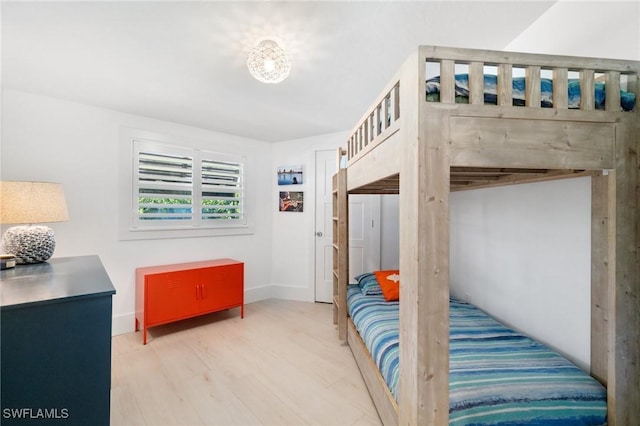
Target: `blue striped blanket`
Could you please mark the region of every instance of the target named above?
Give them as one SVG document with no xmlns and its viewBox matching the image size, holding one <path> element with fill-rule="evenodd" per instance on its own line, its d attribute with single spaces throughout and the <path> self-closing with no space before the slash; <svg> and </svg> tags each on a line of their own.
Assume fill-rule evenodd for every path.
<svg viewBox="0 0 640 426">
<path fill-rule="evenodd" d="M 484 103 L 493 105 L 497 104 L 497 75 L 484 74 Z M 455 91 L 457 102 L 462 103 L 468 102 L 469 90 L 469 74 L 455 74 Z M 580 89 L 580 83 L 578 79 L 568 79 L 568 105 L 570 109 L 579 109 L 581 96 Z M 525 77 L 514 77 L 512 81 L 513 105 L 520 106 L 525 105 Z M 553 80 L 548 78 L 541 78 L 541 107 L 553 107 Z M 436 76 L 427 80 L 426 85 L 427 101 L 439 102 L 440 77 Z M 596 81 L 595 86 L 595 109 L 604 109 L 606 98 L 605 82 Z M 625 111 L 632 111 L 635 105 L 635 93 L 620 90 L 620 106 Z"/>
<path fill-rule="evenodd" d="M 560 355 L 532 339 L 506 327 L 472 305 L 451 298 L 450 307 L 450 425 L 538 425 L 543 426 L 605 425 L 607 412 L 606 390 L 594 379 Z M 382 295 L 364 296 L 358 285 L 349 285 L 348 290 L 348 304 L 349 314 L 393 395 L 397 399 L 399 367 L 398 346 L 399 302 L 386 302 Z"/>
</svg>

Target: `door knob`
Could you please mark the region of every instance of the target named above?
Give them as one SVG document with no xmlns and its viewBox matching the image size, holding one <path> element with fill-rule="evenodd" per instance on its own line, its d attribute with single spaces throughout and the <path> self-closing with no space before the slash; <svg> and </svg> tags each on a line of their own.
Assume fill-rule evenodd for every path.
<svg viewBox="0 0 640 426">
<path fill-rule="evenodd" d="M 323 236 L 323 233 L 321 231 L 317 231 L 319 232 L 316 232 L 316 236 L 321 237 Z"/>
</svg>

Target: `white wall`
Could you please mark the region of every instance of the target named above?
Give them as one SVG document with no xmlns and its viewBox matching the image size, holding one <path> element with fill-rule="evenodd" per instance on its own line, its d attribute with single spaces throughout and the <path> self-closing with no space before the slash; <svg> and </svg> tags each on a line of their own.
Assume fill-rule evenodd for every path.
<svg viewBox="0 0 640 426">
<path fill-rule="evenodd" d="M 113 334 L 133 331 L 135 292 L 134 271 L 136 267 L 227 257 L 245 261 L 245 299 L 250 302 L 272 297 L 310 301 L 314 301 L 315 150 L 334 150 L 346 140 L 346 132 L 281 142 L 272 144 L 204 130 L 14 90 L 3 90 L 1 172 L 4 180 L 40 180 L 61 182 L 64 187 L 70 214 L 69 222 L 50 224 L 56 234 L 57 245 L 54 257 L 98 254 L 116 288 L 113 310 Z M 118 183 L 123 160 L 120 136 L 123 128 L 140 129 L 211 149 L 239 152 L 247 157 L 247 187 L 254 233 L 250 235 L 125 241 L 118 238 L 118 199 L 123 196 Z M 278 213 L 277 166 L 303 164 L 305 176 L 303 184 L 295 188 L 305 193 L 304 213 Z"/>
<path fill-rule="evenodd" d="M 271 144 L 203 130 L 13 90 L 4 90 L 2 96 L 2 180 L 35 180 L 62 182 L 66 195 L 70 217 L 68 222 L 52 224 L 58 242 L 54 257 L 94 254 L 99 255 L 117 291 L 113 301 L 114 333 L 132 331 L 134 323 L 134 271 L 135 267 L 227 257 L 245 261 L 245 298 L 249 302 L 270 296 L 268 291 L 271 275 L 272 185 L 265 177 L 271 175 Z M 253 235 L 129 241 L 118 241 L 118 201 L 121 196 L 118 186 L 119 160 L 119 132 L 122 125 L 168 135 L 185 141 L 209 146 L 213 150 L 234 149 L 246 155 L 248 200 L 254 231 Z"/>
<path fill-rule="evenodd" d="M 381 196 L 381 258 L 381 269 L 399 269 L 399 195 L 391 194 Z"/>
<path fill-rule="evenodd" d="M 590 177 L 494 188 L 452 193 L 450 197 L 450 251 L 451 255 L 450 286 L 452 295 L 475 304 L 500 320 L 552 346 L 583 367 L 588 367 L 590 359 Z"/>
<path fill-rule="evenodd" d="M 634 60 L 640 60 L 640 1 L 557 1 L 532 25 L 524 31 L 504 49 L 506 50 L 536 53 Z"/>
<path fill-rule="evenodd" d="M 590 363 L 590 177 L 450 193 L 450 289 L 453 296 L 471 302 L 501 321 L 551 346 L 585 369 Z M 399 209 L 397 196 L 384 196 L 382 201 L 382 269 L 397 268 L 399 259 L 398 220 Z"/>
<path fill-rule="evenodd" d="M 273 238 L 271 246 L 272 260 L 272 271 L 271 280 L 273 297 L 309 301 L 314 301 L 315 267 L 315 163 L 315 151 L 320 150 L 335 150 L 344 145 L 347 138 L 347 131 L 319 136 L 280 142 L 272 144 L 272 159 L 268 182 L 271 186 L 269 207 L 271 212 L 273 231 Z M 296 185 L 295 191 L 304 191 L 304 209 L 303 213 L 278 212 L 278 195 L 280 190 L 295 190 L 290 186 L 278 186 L 276 172 L 278 166 L 287 166 L 290 165 L 302 165 L 304 174 L 303 185 Z"/>
</svg>

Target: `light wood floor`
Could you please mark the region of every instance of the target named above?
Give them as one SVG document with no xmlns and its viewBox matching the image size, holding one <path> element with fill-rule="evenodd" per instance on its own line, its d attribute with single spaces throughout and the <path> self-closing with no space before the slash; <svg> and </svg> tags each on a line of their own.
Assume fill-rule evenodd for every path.
<svg viewBox="0 0 640 426">
<path fill-rule="evenodd" d="M 298 302 L 273 299 L 246 305 L 244 319 L 239 319 L 239 308 L 151 329 L 147 345 L 142 345 L 140 332 L 115 336 L 112 341 L 111 425 L 381 425 L 349 348 L 338 340 L 332 321 L 332 305 Z"/>
</svg>

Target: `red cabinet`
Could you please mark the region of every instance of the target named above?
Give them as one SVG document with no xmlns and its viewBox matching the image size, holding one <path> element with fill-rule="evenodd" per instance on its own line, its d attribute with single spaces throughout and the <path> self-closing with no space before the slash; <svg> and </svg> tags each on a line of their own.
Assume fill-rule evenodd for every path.
<svg viewBox="0 0 640 426">
<path fill-rule="evenodd" d="M 143 343 L 146 344 L 147 336 L 147 328 L 208 313 L 236 307 L 241 307 L 241 319 L 244 315 L 244 263 L 231 259 L 220 259 L 208 261 L 187 263 L 140 268 L 136 269 L 136 312 L 135 331 L 139 330 L 141 325 L 143 332 Z"/>
</svg>

